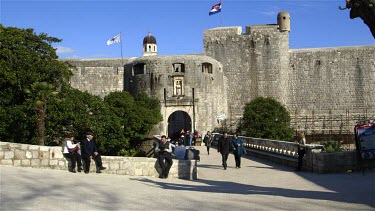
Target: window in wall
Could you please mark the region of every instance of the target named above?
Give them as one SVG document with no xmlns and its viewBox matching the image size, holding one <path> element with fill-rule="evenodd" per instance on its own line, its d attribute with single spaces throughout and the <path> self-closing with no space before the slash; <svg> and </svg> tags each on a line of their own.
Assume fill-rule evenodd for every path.
<svg viewBox="0 0 375 211">
<path fill-rule="evenodd" d="M 174 77 L 173 80 L 174 80 L 173 87 L 173 95 L 175 96 L 179 96 L 184 95 L 184 77 Z"/>
<path fill-rule="evenodd" d="M 212 73 L 212 64 L 208 63 L 202 63 L 202 72 L 207 73 L 213 74 Z"/>
<path fill-rule="evenodd" d="M 146 70 L 146 64 L 142 63 L 138 64 L 137 64 L 133 66 L 133 75 L 145 74 Z"/>
<path fill-rule="evenodd" d="M 174 62 L 173 67 L 174 72 L 185 72 L 185 65 L 182 63 L 175 63 Z"/>
<path fill-rule="evenodd" d="M 148 52 L 151 52 L 151 45 L 149 45 Z"/>
</svg>

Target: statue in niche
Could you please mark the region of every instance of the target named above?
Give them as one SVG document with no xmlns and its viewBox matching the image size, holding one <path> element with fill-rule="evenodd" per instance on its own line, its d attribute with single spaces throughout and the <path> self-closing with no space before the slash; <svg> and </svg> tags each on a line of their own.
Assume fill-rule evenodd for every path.
<svg viewBox="0 0 375 211">
<path fill-rule="evenodd" d="M 371 32 L 373 37 L 375 38 L 375 0 L 346 0 L 346 6 L 345 8 L 339 7 L 339 9 L 343 10 L 347 9 L 351 9 L 350 12 L 350 18 L 353 19 L 359 17 L 360 17 L 369 28 Z"/>
<path fill-rule="evenodd" d="M 177 80 L 176 83 L 176 94 L 177 96 L 182 95 L 182 85 L 181 80 Z"/>
<path fill-rule="evenodd" d="M 179 96 L 183 95 L 183 82 L 181 78 L 175 78 L 174 83 L 174 94 L 175 96 Z"/>
</svg>

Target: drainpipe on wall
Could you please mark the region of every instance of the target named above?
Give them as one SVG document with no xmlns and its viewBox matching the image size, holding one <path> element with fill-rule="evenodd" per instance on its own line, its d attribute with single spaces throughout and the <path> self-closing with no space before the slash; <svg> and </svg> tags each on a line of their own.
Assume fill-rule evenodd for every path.
<svg viewBox="0 0 375 211">
<path fill-rule="evenodd" d="M 193 91 L 195 91 L 193 87 L 192 89 L 192 93 L 193 107 L 193 117 L 192 130 L 193 134 L 195 130 L 195 92 Z"/>
</svg>

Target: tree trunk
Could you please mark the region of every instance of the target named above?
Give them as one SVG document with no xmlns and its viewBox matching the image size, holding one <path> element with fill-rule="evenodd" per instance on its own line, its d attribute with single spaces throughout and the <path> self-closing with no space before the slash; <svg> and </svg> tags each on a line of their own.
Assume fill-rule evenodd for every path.
<svg viewBox="0 0 375 211">
<path fill-rule="evenodd" d="M 44 146 L 45 144 L 45 104 L 38 106 L 37 110 L 38 122 L 37 127 L 38 125 L 38 144 Z"/>
</svg>

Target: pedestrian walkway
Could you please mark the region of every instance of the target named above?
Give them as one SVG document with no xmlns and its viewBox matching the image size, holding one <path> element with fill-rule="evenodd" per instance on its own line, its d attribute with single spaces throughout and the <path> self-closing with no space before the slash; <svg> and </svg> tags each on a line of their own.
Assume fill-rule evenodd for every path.
<svg viewBox="0 0 375 211">
<path fill-rule="evenodd" d="M 177 179 L 164 179 L 104 174 L 73 174 L 66 171 L 0 166 L 0 210 L 77 210 L 144 210 L 148 209 L 157 210 L 224 210 L 228 209 L 241 210 L 375 210 L 375 171 L 367 171 L 364 176 L 361 172 L 356 172 L 344 174 L 320 174 L 305 172 L 294 172 L 292 168 L 270 163 L 250 157 L 242 159 L 242 169 L 235 169 L 233 154 L 228 157 L 228 170 L 223 170 L 220 154 L 213 149 L 208 156 L 204 147 L 197 147 L 201 152 L 201 160 L 198 164 L 198 180 L 192 181 Z"/>
</svg>

